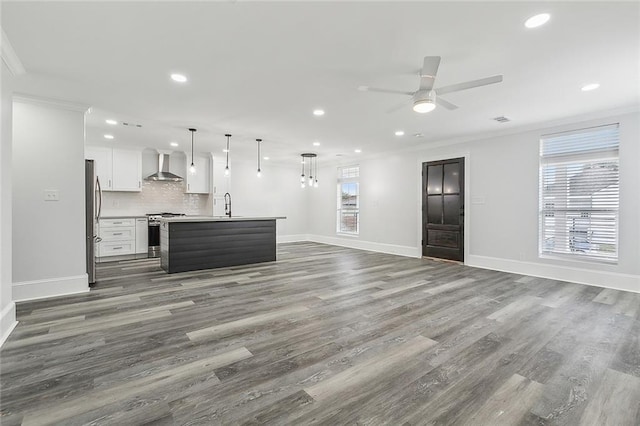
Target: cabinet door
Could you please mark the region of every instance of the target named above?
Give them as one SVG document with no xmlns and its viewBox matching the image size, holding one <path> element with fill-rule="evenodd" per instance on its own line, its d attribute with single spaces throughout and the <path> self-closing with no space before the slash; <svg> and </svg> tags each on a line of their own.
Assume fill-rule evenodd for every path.
<svg viewBox="0 0 640 426">
<path fill-rule="evenodd" d="M 141 152 L 137 151 L 122 149 L 113 149 L 113 190 L 118 191 L 141 191 L 141 183 L 142 179 L 141 172 Z"/>
<path fill-rule="evenodd" d="M 138 254 L 148 253 L 148 223 L 147 219 L 143 218 L 136 218 L 135 245 L 135 253 Z"/>
<path fill-rule="evenodd" d="M 113 190 L 112 167 L 112 149 L 105 147 L 85 146 L 85 158 L 88 159 L 94 160 L 95 171 L 96 175 L 100 181 L 102 191 L 109 191 Z"/>
<path fill-rule="evenodd" d="M 212 163 L 213 171 L 213 192 L 214 196 L 223 197 L 226 192 L 229 192 L 229 183 L 230 177 L 224 175 L 224 170 L 226 165 L 224 157 L 221 159 L 215 158 Z"/>
<path fill-rule="evenodd" d="M 206 194 L 210 193 L 211 168 L 209 158 L 198 156 L 194 156 L 193 162 L 196 168 L 196 173 L 192 174 L 189 169 L 191 163 L 190 158 L 187 158 L 187 167 L 186 180 L 187 182 L 186 193 L 199 193 Z"/>
</svg>

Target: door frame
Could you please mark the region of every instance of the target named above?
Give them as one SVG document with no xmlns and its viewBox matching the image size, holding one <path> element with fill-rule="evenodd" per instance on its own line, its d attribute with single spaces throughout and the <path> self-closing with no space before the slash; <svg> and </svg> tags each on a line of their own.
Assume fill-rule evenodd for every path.
<svg viewBox="0 0 640 426">
<path fill-rule="evenodd" d="M 422 240 L 423 236 L 422 226 L 423 222 L 422 200 L 423 196 L 422 191 L 422 167 L 423 163 L 434 161 L 440 161 L 458 158 L 464 158 L 464 220 L 463 229 L 464 259 L 463 264 L 467 265 L 469 260 L 470 250 L 470 218 L 472 210 L 471 199 L 471 175 L 470 171 L 471 159 L 470 151 L 453 150 L 449 151 L 448 150 L 432 154 L 419 154 L 416 167 L 418 171 L 417 212 L 417 221 L 416 230 L 417 240 Z M 418 242 L 418 257 L 422 257 L 422 244 Z"/>
</svg>

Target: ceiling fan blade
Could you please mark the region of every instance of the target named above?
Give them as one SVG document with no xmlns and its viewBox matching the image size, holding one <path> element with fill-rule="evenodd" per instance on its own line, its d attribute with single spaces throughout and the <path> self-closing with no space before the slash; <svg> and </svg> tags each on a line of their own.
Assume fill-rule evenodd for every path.
<svg viewBox="0 0 640 426">
<path fill-rule="evenodd" d="M 409 92 L 397 90 L 389 89 L 375 88 L 367 86 L 360 86 L 358 90 L 368 92 L 388 93 L 395 94 L 401 94 L 411 96 L 413 96 L 414 92 Z"/>
<path fill-rule="evenodd" d="M 494 76 L 476 80 L 460 83 L 435 89 L 437 95 L 440 95 L 459 91 L 466 90 L 471 88 L 483 86 L 502 82 L 504 76 L 500 75 Z"/>
<path fill-rule="evenodd" d="M 420 90 L 432 90 L 438 70 L 441 59 L 441 56 L 425 56 L 423 63 L 423 67 L 421 71 L 420 78 Z"/>
<path fill-rule="evenodd" d="M 458 108 L 458 106 L 454 104 L 439 97 L 436 98 L 436 102 L 439 106 L 440 105 L 449 110 L 454 110 Z"/>
<path fill-rule="evenodd" d="M 398 111 L 402 109 L 407 108 L 409 104 L 405 101 L 404 103 L 398 104 L 391 108 L 386 111 L 387 114 L 390 114 Z"/>
</svg>

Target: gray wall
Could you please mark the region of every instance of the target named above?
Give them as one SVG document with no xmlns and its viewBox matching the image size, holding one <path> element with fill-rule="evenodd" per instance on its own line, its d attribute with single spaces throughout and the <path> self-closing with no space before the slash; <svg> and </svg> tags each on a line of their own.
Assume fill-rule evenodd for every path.
<svg viewBox="0 0 640 426">
<path fill-rule="evenodd" d="M 12 300 L 12 234 L 11 195 L 12 185 L 11 181 L 12 159 L 12 100 L 13 76 L 2 60 L 1 79 L 1 106 L 0 143 L 0 343 L 4 341 L 10 331 L 15 324 L 15 305 Z"/>
<path fill-rule="evenodd" d="M 277 220 L 277 235 L 279 241 L 289 241 L 305 238 L 308 231 L 308 205 L 305 191 L 301 191 L 299 179 L 299 164 L 285 165 L 280 164 L 276 165 L 266 162 L 262 163 L 262 177 L 257 177 L 255 158 L 251 161 L 240 161 L 232 159 L 230 163 L 231 173 L 229 180 L 229 191 L 232 196 L 232 214 L 242 216 L 265 216 L 269 217 L 286 216 L 286 220 Z"/>
<path fill-rule="evenodd" d="M 84 113 L 80 107 L 59 103 L 20 100 L 14 97 L 13 116 L 13 300 L 20 300 L 72 293 L 88 290 L 85 260 L 84 139 Z M 60 201 L 44 201 L 44 190 L 58 190 Z"/>
</svg>

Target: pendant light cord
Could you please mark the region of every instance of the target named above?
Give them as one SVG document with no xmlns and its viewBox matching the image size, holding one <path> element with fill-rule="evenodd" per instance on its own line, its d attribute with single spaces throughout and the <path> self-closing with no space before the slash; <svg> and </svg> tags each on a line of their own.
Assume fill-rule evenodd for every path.
<svg viewBox="0 0 640 426">
<path fill-rule="evenodd" d="M 194 128 L 190 128 L 188 129 L 191 133 L 191 139 L 192 139 L 191 143 L 192 147 L 192 160 L 190 168 L 191 173 L 195 173 L 194 156 L 194 133 L 198 130 Z"/>
<path fill-rule="evenodd" d="M 256 171 L 260 172 L 261 171 L 260 162 L 260 155 L 261 157 L 260 147 L 262 139 L 256 139 L 257 143 L 257 160 L 258 170 Z"/>
<path fill-rule="evenodd" d="M 231 134 L 225 134 L 226 138 L 227 136 L 227 141 L 226 158 L 226 169 L 230 168 L 229 167 L 229 145 Z"/>
</svg>

